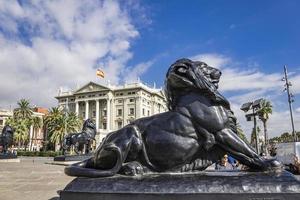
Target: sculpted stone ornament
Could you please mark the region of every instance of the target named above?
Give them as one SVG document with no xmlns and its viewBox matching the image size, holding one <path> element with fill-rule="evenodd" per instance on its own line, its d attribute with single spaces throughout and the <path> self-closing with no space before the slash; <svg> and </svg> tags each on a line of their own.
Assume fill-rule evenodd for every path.
<svg viewBox="0 0 300 200">
<path fill-rule="evenodd" d="M 236 119 L 231 111 L 229 102 L 217 91 L 221 72 L 203 62 L 180 59 L 170 66 L 166 76 L 165 85 L 165 91 L 170 111 L 149 117 L 139 119 L 124 127 L 114 132 L 109 133 L 100 146 L 96 149 L 95 154 L 92 158 L 86 160 L 72 165 L 65 168 L 65 173 L 70 176 L 99 177 L 112 176 L 118 173 L 128 175 L 142 174 L 148 172 L 182 172 L 203 170 L 220 159 L 223 155 L 227 153 L 231 155 L 241 163 L 248 166 L 250 169 L 262 171 L 282 167 L 277 161 L 271 160 L 265 160 L 259 157 L 255 151 L 247 144 L 237 136 L 236 123 Z"/>
<path fill-rule="evenodd" d="M 74 146 L 74 151 L 78 154 L 84 150 L 85 150 L 84 154 L 86 154 L 90 153 L 90 147 L 93 140 L 95 140 L 96 131 L 96 127 L 92 120 L 90 119 L 88 119 L 84 122 L 82 130 L 80 133 L 71 133 L 64 137 L 63 144 L 62 149 L 63 147 L 64 154 L 72 147 L 70 146 Z"/>
<path fill-rule="evenodd" d="M 2 146 L 2 152 L 0 152 L 1 153 L 6 154 L 10 153 L 8 152 L 8 148 L 13 144 L 13 137 L 14 131 L 12 127 L 8 125 L 4 126 L 4 127 L 2 131 L 2 134 L 0 136 L 0 146 Z"/>
</svg>

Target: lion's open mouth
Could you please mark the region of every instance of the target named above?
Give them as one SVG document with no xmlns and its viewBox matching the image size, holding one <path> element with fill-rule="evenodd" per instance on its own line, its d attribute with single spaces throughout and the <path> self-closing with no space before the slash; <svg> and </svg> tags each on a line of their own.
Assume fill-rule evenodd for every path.
<svg viewBox="0 0 300 200">
<path fill-rule="evenodd" d="M 173 81 L 173 84 L 178 86 L 179 87 L 185 87 L 189 85 L 191 85 L 189 86 L 193 85 L 193 82 L 188 79 L 185 74 L 180 74 L 180 75 L 176 73 L 172 72 L 174 73 L 172 73 L 169 75 L 169 79 L 172 83 Z"/>
<path fill-rule="evenodd" d="M 211 80 L 211 83 L 217 88 L 218 88 L 219 80 L 217 79 L 213 80 Z"/>
</svg>

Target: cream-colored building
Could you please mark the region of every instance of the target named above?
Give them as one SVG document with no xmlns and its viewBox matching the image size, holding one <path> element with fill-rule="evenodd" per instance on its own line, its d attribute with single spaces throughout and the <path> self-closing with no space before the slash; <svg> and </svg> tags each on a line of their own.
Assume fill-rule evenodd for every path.
<svg viewBox="0 0 300 200">
<path fill-rule="evenodd" d="M 31 151 L 41 151 L 39 150 L 43 147 L 44 135 L 44 128 L 43 126 L 38 128 L 36 128 L 32 125 L 31 124 L 29 131 L 29 138 L 28 149 Z M 33 109 L 32 118 L 38 117 L 42 121 L 45 115 L 45 113 L 44 112 L 40 112 L 40 108 L 35 108 Z"/>
<path fill-rule="evenodd" d="M 96 126 L 98 134 L 97 143 L 109 132 L 119 129 L 136 119 L 149 116 L 167 111 L 165 96 L 162 90 L 149 87 L 142 83 L 138 83 L 126 84 L 122 86 L 104 86 L 90 81 L 89 83 L 74 91 L 64 92 L 60 90 L 59 94 L 56 98 L 58 101 L 59 106 L 66 110 L 74 112 L 83 119 L 92 119 L 96 122 Z"/>
<path fill-rule="evenodd" d="M 8 118 L 13 116 L 13 111 L 4 109 L 0 109 L 0 134 L 2 133 L 2 129 L 4 128 L 6 121 Z"/>
</svg>

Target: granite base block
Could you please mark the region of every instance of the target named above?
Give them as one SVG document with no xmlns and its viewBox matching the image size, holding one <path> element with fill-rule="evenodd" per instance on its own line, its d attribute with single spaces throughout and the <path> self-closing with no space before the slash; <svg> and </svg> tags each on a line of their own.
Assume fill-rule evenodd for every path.
<svg viewBox="0 0 300 200">
<path fill-rule="evenodd" d="M 60 196 L 61 200 L 80 200 L 84 199 L 95 200 L 116 200 L 114 199 L 135 200 L 139 199 L 146 200 L 150 199 L 159 200 L 163 199 L 174 200 L 182 199 L 187 200 L 202 199 L 213 200 L 218 199 L 231 200 L 235 199 L 244 200 L 292 200 L 300 199 L 300 182 L 290 173 L 286 171 L 280 172 L 267 172 L 269 173 L 257 172 L 225 171 L 220 172 L 210 171 L 204 171 L 206 172 L 177 174 L 179 173 L 150 174 L 134 177 L 121 176 L 119 175 L 113 177 L 101 178 L 76 178 L 66 186 L 64 190 L 60 192 Z"/>
<path fill-rule="evenodd" d="M 6 153 L 0 153 L 0 159 L 16 159 L 17 157 L 18 156 L 10 152 Z"/>
<path fill-rule="evenodd" d="M 82 161 L 87 159 L 93 156 L 92 154 L 88 154 L 86 155 L 63 155 L 54 157 L 53 161 L 64 161 L 62 162 L 71 161 Z"/>
</svg>

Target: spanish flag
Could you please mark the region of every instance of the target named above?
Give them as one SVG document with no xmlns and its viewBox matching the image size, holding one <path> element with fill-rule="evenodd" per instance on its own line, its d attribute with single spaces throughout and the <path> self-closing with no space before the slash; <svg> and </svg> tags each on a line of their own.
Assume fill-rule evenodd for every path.
<svg viewBox="0 0 300 200">
<path fill-rule="evenodd" d="M 96 75 L 101 77 L 104 78 L 104 72 L 102 70 L 98 69 L 97 68 Z"/>
</svg>

